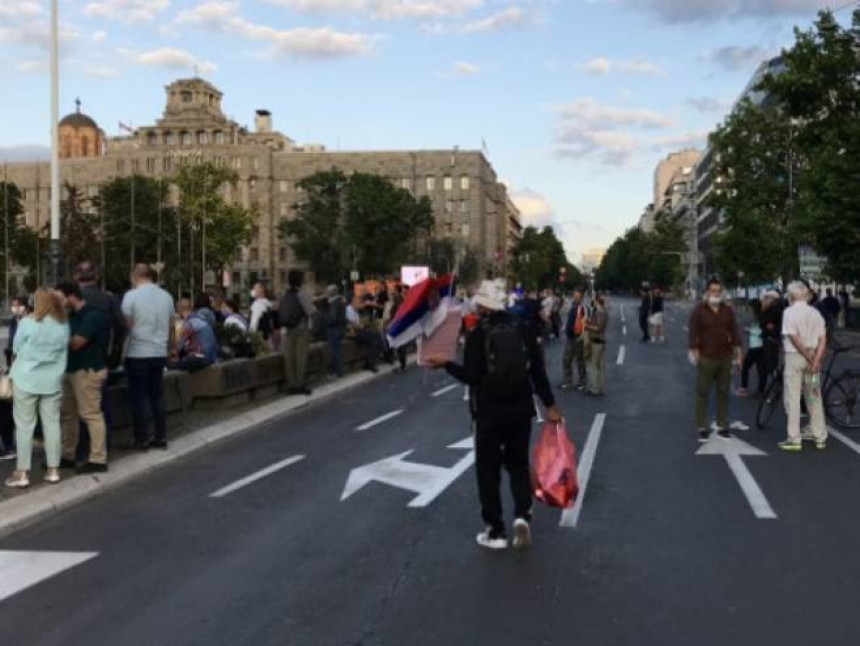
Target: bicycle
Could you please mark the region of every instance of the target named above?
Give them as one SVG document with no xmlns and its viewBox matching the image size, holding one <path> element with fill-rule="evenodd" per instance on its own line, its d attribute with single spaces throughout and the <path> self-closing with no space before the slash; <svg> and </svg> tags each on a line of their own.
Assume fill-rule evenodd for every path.
<svg viewBox="0 0 860 646">
<path fill-rule="evenodd" d="M 837 342 L 834 342 L 823 377 L 822 387 L 825 416 L 830 422 L 846 430 L 860 429 L 860 370 L 846 369 L 834 378 L 834 366 L 839 356 L 860 348 L 860 346 L 841 345 Z M 758 429 L 764 429 L 783 399 L 783 375 L 784 369 L 781 365 L 773 374 L 758 407 L 756 421 Z"/>
</svg>

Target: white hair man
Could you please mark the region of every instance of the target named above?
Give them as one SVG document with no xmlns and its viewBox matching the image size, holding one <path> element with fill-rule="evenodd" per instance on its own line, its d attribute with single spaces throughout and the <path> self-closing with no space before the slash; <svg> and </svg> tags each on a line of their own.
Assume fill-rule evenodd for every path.
<svg viewBox="0 0 860 646">
<path fill-rule="evenodd" d="M 827 334 L 825 320 L 817 310 L 809 305 L 810 291 L 805 283 L 797 281 L 790 284 L 787 291 L 792 305 L 785 310 L 783 317 L 782 332 L 785 353 L 784 396 L 788 419 L 787 439 L 779 444 L 780 448 L 787 451 L 800 451 L 802 447 L 800 423 L 801 395 L 805 398 L 810 417 L 810 431 L 818 450 L 826 448 L 827 435 L 821 394 L 820 377 L 822 363 L 827 347 Z"/>
</svg>

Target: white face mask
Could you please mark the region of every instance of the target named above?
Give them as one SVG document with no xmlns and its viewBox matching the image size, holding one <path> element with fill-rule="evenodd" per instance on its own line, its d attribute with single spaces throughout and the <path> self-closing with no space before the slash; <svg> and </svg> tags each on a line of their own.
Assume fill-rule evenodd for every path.
<svg viewBox="0 0 860 646">
<path fill-rule="evenodd" d="M 252 290 L 251 289 L 250 294 L 251 299 L 256 299 L 256 294 L 254 290 Z"/>
<path fill-rule="evenodd" d="M 710 306 L 715 307 L 719 306 L 722 302 L 723 298 L 722 296 L 714 296 L 712 295 L 708 297 L 708 302 Z"/>
<path fill-rule="evenodd" d="M 24 312 L 24 308 L 20 306 L 15 306 L 11 308 L 11 312 L 16 316 L 21 316 Z"/>
</svg>

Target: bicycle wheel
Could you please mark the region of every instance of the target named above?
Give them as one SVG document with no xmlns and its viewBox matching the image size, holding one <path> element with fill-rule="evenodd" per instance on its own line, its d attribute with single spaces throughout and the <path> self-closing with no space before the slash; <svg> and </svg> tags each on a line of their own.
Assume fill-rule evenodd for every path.
<svg viewBox="0 0 860 646">
<path fill-rule="evenodd" d="M 781 374 L 777 374 L 772 377 L 771 381 L 759 403 L 756 419 L 758 429 L 764 429 L 783 399 L 783 384 Z"/>
<path fill-rule="evenodd" d="M 831 381 L 826 390 L 824 400 L 825 413 L 829 421 L 847 430 L 860 429 L 860 371 L 847 371 Z"/>
</svg>

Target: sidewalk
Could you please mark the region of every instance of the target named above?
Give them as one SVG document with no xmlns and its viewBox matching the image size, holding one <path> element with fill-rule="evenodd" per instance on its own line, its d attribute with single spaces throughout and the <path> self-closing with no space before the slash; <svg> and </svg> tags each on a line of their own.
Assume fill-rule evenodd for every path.
<svg viewBox="0 0 860 646">
<path fill-rule="evenodd" d="M 296 410 L 319 403 L 392 372 L 394 366 L 381 366 L 378 374 L 359 372 L 318 386 L 311 396 L 276 397 L 267 403 L 254 402 L 234 411 L 225 420 L 223 411 L 194 411 L 187 414 L 184 422 L 177 428 L 168 430 L 169 447 L 167 451 L 152 450 L 142 454 L 119 451 L 113 452 L 109 473 L 95 475 L 76 475 L 63 470 L 64 480 L 56 485 L 43 484 L 37 468 L 36 481 L 27 490 L 13 490 L 0 486 L 0 538 L 26 526 L 113 489 L 198 450 L 226 439 L 237 437 L 261 424 L 286 415 Z M 3 479 L 14 469 L 14 460 L 1 466 Z M 42 462 L 41 451 L 34 455 L 35 466 Z"/>
</svg>

